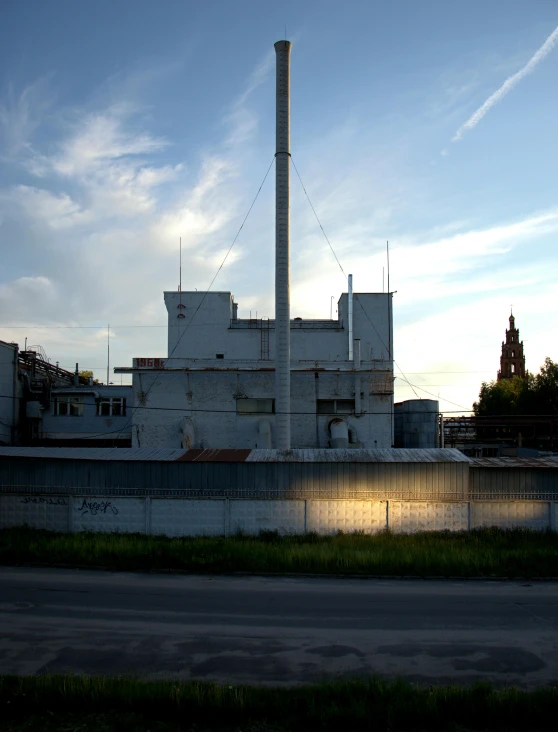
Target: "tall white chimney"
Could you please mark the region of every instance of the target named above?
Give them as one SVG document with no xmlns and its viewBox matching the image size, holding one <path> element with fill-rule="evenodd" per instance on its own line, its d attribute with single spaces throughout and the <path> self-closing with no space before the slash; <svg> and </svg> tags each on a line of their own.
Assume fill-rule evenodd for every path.
<svg viewBox="0 0 558 732">
<path fill-rule="evenodd" d="M 290 267 L 290 100 L 290 59 L 291 43 L 287 41 L 275 42 L 276 60 L 276 246 L 275 313 L 275 363 L 276 383 L 275 387 L 276 399 L 275 404 L 276 418 L 276 449 L 286 450 L 290 449 Z"/>
</svg>

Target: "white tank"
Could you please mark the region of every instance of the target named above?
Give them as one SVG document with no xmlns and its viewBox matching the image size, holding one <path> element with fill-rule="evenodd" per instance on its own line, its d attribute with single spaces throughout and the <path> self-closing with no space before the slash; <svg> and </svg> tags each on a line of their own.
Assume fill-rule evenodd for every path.
<svg viewBox="0 0 558 732">
<path fill-rule="evenodd" d="M 330 446 L 333 448 L 344 448 L 348 447 L 349 441 L 349 432 L 347 423 L 343 420 L 339 418 L 334 418 L 329 425 L 329 429 L 331 437 L 330 442 Z"/>
</svg>

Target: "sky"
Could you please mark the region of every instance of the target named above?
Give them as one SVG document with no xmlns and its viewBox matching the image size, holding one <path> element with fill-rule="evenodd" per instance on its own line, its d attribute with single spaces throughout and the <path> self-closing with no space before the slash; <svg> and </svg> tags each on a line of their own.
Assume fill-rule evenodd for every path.
<svg viewBox="0 0 558 732">
<path fill-rule="evenodd" d="M 528 370 L 536 373 L 547 356 L 558 361 L 556 276 L 558 272 L 558 93 L 558 2 L 554 0 L 424 0 L 345 0 L 263 1 L 117 0 L 77 3 L 73 0 L 4 0 L 0 13 L 0 340 L 42 346 L 50 360 L 72 370 L 76 363 L 106 381 L 108 324 L 112 367 L 130 365 L 133 357 L 166 357 L 167 317 L 162 292 L 179 287 L 179 236 L 183 247 L 183 290 L 207 289 L 233 240 L 273 159 L 275 140 L 275 42 L 286 37 L 291 41 L 291 150 L 294 163 L 345 273 L 353 273 L 355 292 L 380 292 L 387 286 L 386 241 L 390 242 L 390 286 L 394 293 L 395 399 L 439 397 L 441 410 L 449 414 L 471 409 L 482 382 L 495 379 L 511 305 L 524 343 Z M 347 284 L 293 170 L 291 181 L 291 316 L 327 318 Z M 213 288 L 234 293 L 241 317 L 274 315 L 274 177 L 271 172 Z M 110 373 L 114 383 L 129 379 Z"/>
</svg>

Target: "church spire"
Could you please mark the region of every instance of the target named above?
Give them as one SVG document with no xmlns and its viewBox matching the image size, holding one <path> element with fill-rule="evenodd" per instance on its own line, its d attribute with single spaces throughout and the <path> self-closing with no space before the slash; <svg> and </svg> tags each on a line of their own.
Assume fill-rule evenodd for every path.
<svg viewBox="0 0 558 732">
<path fill-rule="evenodd" d="M 498 379 L 507 378 L 511 378 L 518 376 L 524 379 L 526 375 L 525 364 L 525 358 L 523 348 L 523 341 L 519 341 L 519 330 L 515 326 L 515 318 L 512 310 L 509 317 L 509 329 L 506 330 L 506 340 L 502 342 L 502 349 L 500 361 L 500 369 L 497 376 Z"/>
</svg>

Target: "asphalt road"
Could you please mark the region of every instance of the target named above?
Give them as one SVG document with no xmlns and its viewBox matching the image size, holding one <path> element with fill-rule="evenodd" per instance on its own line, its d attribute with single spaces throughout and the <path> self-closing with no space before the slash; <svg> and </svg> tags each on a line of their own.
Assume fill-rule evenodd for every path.
<svg viewBox="0 0 558 732">
<path fill-rule="evenodd" d="M 398 676 L 421 683 L 467 683 L 479 679 L 528 687 L 558 682 L 558 583 L 502 582 L 206 577 L 0 567 L 0 673 L 33 674 L 68 671 L 96 674 L 131 674 L 149 678 L 192 678 L 229 683 L 290 685 L 332 678 L 373 675 Z"/>
</svg>

